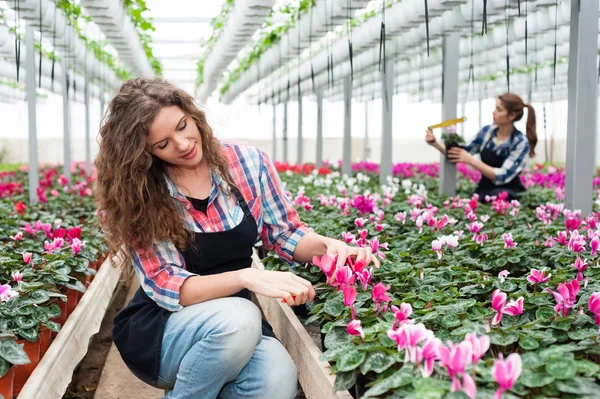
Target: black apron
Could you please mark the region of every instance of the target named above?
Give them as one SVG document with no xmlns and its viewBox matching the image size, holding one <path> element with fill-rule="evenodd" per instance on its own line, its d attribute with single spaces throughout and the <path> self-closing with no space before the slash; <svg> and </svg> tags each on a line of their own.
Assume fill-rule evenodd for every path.
<svg viewBox="0 0 600 399">
<path fill-rule="evenodd" d="M 518 173 L 512 180 L 502 185 L 498 185 L 493 182 L 482 174 L 481 179 L 475 191 L 475 193 L 479 194 L 479 199 L 481 202 L 485 202 L 485 196 L 496 196 L 503 192 L 508 192 L 508 200 L 518 199 L 520 194 L 526 190 L 520 179 L 520 173 Z M 499 154 L 495 151 L 489 150 L 488 145 L 492 138 L 490 138 L 483 147 L 483 149 L 480 154 L 481 160 L 484 163 L 495 168 L 500 168 L 503 164 L 510 154 L 510 149 Z"/>
<path fill-rule="evenodd" d="M 163 335 L 168 318 L 172 312 L 157 305 L 140 287 L 128 305 L 119 312 L 115 318 L 113 332 L 113 339 L 124 361 L 133 374 L 148 384 L 162 388 L 158 383 Z M 182 253 L 187 270 L 198 275 L 211 275 L 248 268 L 252 265 L 252 248 L 256 242 L 257 224 L 239 190 L 234 187 L 230 190 L 236 197 L 244 213 L 243 221 L 231 230 L 209 233 L 196 233 L 192 244 L 188 245 Z M 263 335 L 275 337 L 269 324 L 263 320 Z M 247 289 L 232 295 L 251 300 L 251 294 Z"/>
</svg>

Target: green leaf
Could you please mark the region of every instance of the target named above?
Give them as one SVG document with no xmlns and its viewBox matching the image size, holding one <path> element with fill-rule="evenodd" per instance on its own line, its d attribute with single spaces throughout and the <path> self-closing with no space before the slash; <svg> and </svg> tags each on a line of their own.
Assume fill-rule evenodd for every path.
<svg viewBox="0 0 600 399">
<path fill-rule="evenodd" d="M 572 360 L 564 358 L 555 358 L 549 360 L 546 365 L 546 372 L 552 376 L 558 379 L 568 379 L 572 378 L 576 375 L 577 371 L 577 364 Z"/>
<path fill-rule="evenodd" d="M 53 319 L 58 317 L 61 315 L 61 311 L 59 306 L 55 303 L 51 304 L 42 308 L 46 310 L 49 319 Z"/>
<path fill-rule="evenodd" d="M 536 319 L 543 320 L 552 320 L 554 317 L 555 313 L 553 309 L 548 307 L 543 307 L 536 310 Z"/>
<path fill-rule="evenodd" d="M 14 341 L 9 339 L 2 339 L 0 342 L 0 357 L 11 364 L 18 365 L 30 364 L 30 361 L 22 346 L 18 344 Z"/>
<path fill-rule="evenodd" d="M 495 267 L 500 268 L 505 266 L 508 262 L 508 260 L 504 257 L 498 257 L 493 263 Z"/>
<path fill-rule="evenodd" d="M 70 283 L 65 283 L 65 287 L 66 287 L 73 290 L 84 293 L 86 292 L 85 286 L 83 285 L 81 281 L 77 280 L 71 279 Z"/>
<path fill-rule="evenodd" d="M 448 387 L 448 383 L 442 380 L 434 378 L 420 378 L 413 381 L 413 385 L 414 389 L 410 397 L 412 399 L 441 399 L 447 391 Z"/>
<path fill-rule="evenodd" d="M 57 333 L 60 332 L 61 328 L 61 325 L 57 323 L 52 321 L 47 321 L 49 322 L 42 323 L 42 325 L 49 329 L 53 332 Z"/>
<path fill-rule="evenodd" d="M 455 327 L 463 323 L 461 321 L 455 314 L 449 314 L 447 315 L 442 317 L 440 321 L 441 326 L 445 328 L 450 328 Z"/>
<path fill-rule="evenodd" d="M 407 385 L 411 383 L 414 378 L 413 374 L 409 368 L 402 368 L 386 378 L 374 384 L 370 389 L 365 392 L 364 396 L 366 397 L 382 395 L 392 389 Z"/>
<path fill-rule="evenodd" d="M 10 364 L 4 359 L 0 357 L 0 378 L 4 377 L 7 374 L 10 367 Z"/>
<path fill-rule="evenodd" d="M 23 329 L 21 329 L 18 335 L 32 343 L 36 342 L 39 338 L 39 331 L 37 325 L 33 328 Z"/>
<path fill-rule="evenodd" d="M 550 384 L 555 381 L 555 378 L 545 373 L 536 372 L 532 372 L 525 370 L 519 378 L 518 381 L 525 386 L 531 388 L 537 388 L 545 386 Z"/>
<path fill-rule="evenodd" d="M 325 337 L 324 343 L 326 348 L 329 349 L 333 348 L 339 345 L 348 344 L 351 340 L 351 336 L 347 332 L 345 328 L 335 327 L 337 328 L 331 328 L 327 333 Z"/>
<path fill-rule="evenodd" d="M 35 304 L 38 305 L 47 302 L 50 298 L 47 291 L 41 290 L 36 290 L 31 292 L 25 297 L 21 298 L 20 303 L 23 306 L 31 305 Z"/>
<path fill-rule="evenodd" d="M 340 316 L 345 309 L 345 306 L 343 302 L 343 294 L 339 293 L 339 295 L 335 295 L 329 298 L 325 304 L 324 308 L 324 312 L 334 317 Z"/>
<path fill-rule="evenodd" d="M 348 390 L 353 387 L 356 383 L 357 375 L 353 370 L 349 372 L 341 372 L 337 373 L 334 385 L 334 391 L 343 391 Z"/>
<path fill-rule="evenodd" d="M 600 365 L 597 364 L 585 359 L 581 359 L 583 360 L 579 360 L 575 361 L 575 362 L 577 366 L 577 370 L 578 372 L 583 374 L 587 377 L 596 377 L 600 369 Z"/>
<path fill-rule="evenodd" d="M 538 349 L 539 345 L 538 341 L 533 338 L 529 336 L 527 336 L 521 335 L 519 339 L 519 346 L 526 350 L 533 350 Z"/>
<path fill-rule="evenodd" d="M 395 359 L 383 352 L 379 351 L 372 351 L 367 353 L 365 361 L 361 365 L 360 370 L 363 375 L 366 375 L 369 371 L 373 371 L 379 375 L 385 371 L 395 363 Z"/>
<path fill-rule="evenodd" d="M 532 352 L 528 352 L 521 355 L 522 363 L 524 368 L 535 369 L 539 368 L 540 367 L 545 364 L 545 361 L 536 353 Z"/>
<path fill-rule="evenodd" d="M 337 361 L 336 365 L 339 371 L 343 372 L 347 372 L 356 369 L 364 361 L 366 357 L 366 353 L 364 351 L 360 351 L 356 349 L 352 349 L 343 353 Z"/>
<path fill-rule="evenodd" d="M 598 329 L 596 328 L 588 328 L 586 329 L 580 329 L 575 331 L 571 331 L 567 333 L 568 337 L 574 340 L 582 340 L 588 338 L 592 338 L 598 336 Z"/>
<path fill-rule="evenodd" d="M 28 316 L 18 316 L 15 318 L 15 322 L 19 328 L 24 329 L 28 329 L 33 327 L 37 325 L 37 321 L 34 317 Z"/>
<path fill-rule="evenodd" d="M 579 395 L 593 395 L 598 393 L 598 385 L 594 383 L 594 380 L 592 379 L 580 377 L 575 377 L 571 378 L 556 382 L 556 388 L 560 391 L 565 393 L 569 393 Z"/>
<path fill-rule="evenodd" d="M 514 333 L 509 333 L 505 335 L 497 333 L 489 334 L 490 338 L 490 342 L 495 345 L 502 346 L 507 346 L 512 344 L 518 341 L 520 339 L 519 338 L 518 334 Z"/>
</svg>

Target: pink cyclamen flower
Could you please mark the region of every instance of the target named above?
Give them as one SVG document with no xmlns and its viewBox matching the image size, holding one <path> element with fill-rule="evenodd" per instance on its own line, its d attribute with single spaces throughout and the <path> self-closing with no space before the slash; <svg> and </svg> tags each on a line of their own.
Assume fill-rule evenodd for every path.
<svg viewBox="0 0 600 399">
<path fill-rule="evenodd" d="M 390 290 L 391 286 L 385 286 L 382 282 L 378 282 L 373 288 L 372 295 L 373 300 L 376 304 L 376 311 L 379 311 L 380 303 L 385 303 L 383 311 L 385 312 L 387 309 L 387 305 L 392 299 L 385 293 Z"/>
<path fill-rule="evenodd" d="M 373 267 L 369 269 L 364 269 L 360 272 L 357 273 L 359 279 L 361 283 L 363 290 L 366 291 L 368 287 L 368 286 L 371 282 L 372 278 Z"/>
<path fill-rule="evenodd" d="M 407 215 L 407 213 L 405 210 L 404 212 L 400 212 L 398 213 L 394 216 L 395 220 L 396 220 L 402 223 L 403 224 L 405 224 Z"/>
<path fill-rule="evenodd" d="M 32 258 L 32 253 L 26 252 L 25 252 L 21 255 L 23 256 L 23 260 L 25 264 L 29 264 L 31 262 Z"/>
<path fill-rule="evenodd" d="M 583 281 L 583 272 L 585 272 L 587 268 L 588 264 L 587 265 L 587 260 L 583 260 L 581 257 L 577 257 L 577 259 L 576 260 L 572 266 L 578 271 L 577 278 L 578 281 Z"/>
<path fill-rule="evenodd" d="M 496 325 L 501 322 L 502 316 L 502 311 L 506 303 L 507 297 L 506 293 L 502 292 L 500 289 L 496 289 L 492 294 L 492 309 L 498 313 L 494 317 L 492 321 L 492 325 Z"/>
<path fill-rule="evenodd" d="M 553 240 L 559 244 L 564 246 L 568 244 L 567 233 L 566 231 L 560 231 L 559 233 L 558 231 L 557 237 L 553 237 Z"/>
<path fill-rule="evenodd" d="M 338 266 L 335 272 L 335 283 L 331 285 L 342 286 L 348 284 L 354 284 L 356 280 L 356 276 L 354 274 L 353 270 L 348 266 Z"/>
<path fill-rule="evenodd" d="M 3 284 L 5 285 L 0 285 L 0 301 L 2 302 L 6 302 L 15 297 L 18 296 L 18 292 L 14 291 L 9 284 Z"/>
<path fill-rule="evenodd" d="M 434 365 L 435 361 L 439 358 L 438 353 L 439 348 L 442 344 L 441 340 L 433 335 L 426 338 L 421 347 L 417 347 L 417 363 L 423 362 L 422 373 L 423 378 L 427 378 L 432 375 L 434 369 Z"/>
<path fill-rule="evenodd" d="M 576 253 L 580 253 L 585 251 L 586 239 L 585 235 L 581 235 L 575 230 L 576 231 L 571 231 L 571 235 L 568 244 L 568 249 Z"/>
<path fill-rule="evenodd" d="M 590 297 L 588 301 L 588 308 L 591 313 L 595 315 L 595 321 L 599 328 L 600 328 L 600 292 L 594 292 Z"/>
<path fill-rule="evenodd" d="M 328 282 L 330 281 L 336 269 L 337 257 L 333 258 L 327 254 L 325 254 L 320 258 L 316 256 L 313 257 L 312 264 L 319 267 L 324 273 L 328 278 Z"/>
<path fill-rule="evenodd" d="M 513 248 L 517 246 L 517 244 L 514 240 L 512 236 L 512 233 L 505 233 L 501 235 L 505 243 L 504 248 L 507 249 Z"/>
<path fill-rule="evenodd" d="M 12 240 L 17 241 L 23 240 L 22 239 L 23 235 L 24 234 L 20 231 L 15 234 L 15 235 L 10 237 Z"/>
<path fill-rule="evenodd" d="M 483 246 L 484 244 L 488 239 L 488 235 L 485 233 L 480 233 L 482 234 L 478 234 L 474 237 L 477 244 Z"/>
<path fill-rule="evenodd" d="M 502 310 L 502 313 L 512 316 L 517 316 L 522 314 L 524 310 L 523 303 L 524 303 L 524 299 L 523 297 L 519 297 L 516 301 L 512 300 L 506 304 Z"/>
<path fill-rule="evenodd" d="M 464 341 L 458 344 L 453 344 L 450 340 L 446 346 L 440 346 L 438 349 L 438 355 L 441 363 L 447 370 L 452 380 L 451 390 L 453 393 L 462 389 L 471 399 L 475 399 L 476 395 L 476 389 L 475 384 L 469 374 L 465 372 L 466 367 L 471 364 L 473 348 L 469 341 Z M 463 381 L 461 384 L 459 377 L 462 373 L 463 377 Z"/>
<path fill-rule="evenodd" d="M 383 231 L 383 226 L 384 228 L 383 224 L 376 223 L 376 231 L 380 232 Z"/>
<path fill-rule="evenodd" d="M 496 360 L 492 368 L 492 375 L 496 382 L 498 383 L 499 387 L 495 393 L 494 399 L 501 399 L 502 393 L 506 390 L 510 390 L 521 374 L 522 368 L 522 362 L 519 354 L 512 353 L 505 361 L 502 354 L 500 354 L 499 359 Z"/>
<path fill-rule="evenodd" d="M 348 323 L 347 328 L 347 334 L 355 336 L 359 336 L 364 339 L 365 335 L 363 329 L 362 329 L 360 320 L 353 319 Z"/>
<path fill-rule="evenodd" d="M 359 228 L 363 228 L 366 223 L 367 223 L 367 219 L 361 218 L 356 218 L 354 222 L 357 227 Z"/>
<path fill-rule="evenodd" d="M 596 258 L 598 250 L 600 247 L 600 237 L 595 236 L 590 242 L 591 256 Z"/>
<path fill-rule="evenodd" d="M 546 269 L 544 268 L 540 271 L 536 269 L 532 269 L 529 276 L 528 275 L 527 279 L 530 283 L 535 284 L 544 283 L 550 280 L 552 274 L 545 275 L 546 271 Z"/>
<path fill-rule="evenodd" d="M 502 270 L 504 271 L 499 272 L 498 277 L 500 281 L 500 283 L 504 283 L 504 282 L 506 278 L 510 273 L 506 270 Z"/>
<path fill-rule="evenodd" d="M 344 301 L 344 305 L 347 306 L 352 306 L 356 300 L 357 294 L 356 288 L 352 285 L 344 285 L 342 291 L 343 291 Z"/>
<path fill-rule="evenodd" d="M 485 354 L 489 348 L 490 344 L 490 340 L 489 336 L 485 335 L 478 337 L 475 332 L 465 335 L 465 341 L 471 342 L 472 350 L 472 357 L 471 364 L 477 364 Z"/>
<path fill-rule="evenodd" d="M 552 293 L 557 303 L 554 308 L 555 312 L 555 319 L 562 310 L 563 316 L 564 317 L 568 316 L 569 309 L 575 305 L 576 301 L 576 297 L 580 289 L 580 285 L 577 279 L 573 279 L 573 280 L 567 283 L 563 283 L 559 284 L 557 288 L 557 292 L 552 291 L 549 287 L 545 290 Z"/>
<path fill-rule="evenodd" d="M 480 232 L 484 225 L 480 222 L 472 222 L 469 226 L 468 228 L 470 232 L 476 234 Z"/>
<path fill-rule="evenodd" d="M 15 272 L 13 272 L 11 276 L 14 282 L 19 283 L 22 281 L 23 277 L 21 272 L 17 271 Z"/>
<path fill-rule="evenodd" d="M 72 241 L 71 246 L 72 252 L 73 250 L 73 256 L 81 251 L 82 244 L 80 240 L 76 238 L 75 237 Z"/>
<path fill-rule="evenodd" d="M 373 254 L 376 254 L 379 258 L 384 259 L 386 259 L 386 255 L 378 248 L 384 248 L 382 249 L 388 250 L 388 243 L 379 243 L 379 239 L 376 237 L 369 241 L 369 243 Z"/>
<path fill-rule="evenodd" d="M 342 237 L 345 242 L 345 243 L 350 244 L 354 242 L 355 240 L 355 235 L 350 233 L 351 232 L 342 232 Z"/>
<path fill-rule="evenodd" d="M 432 249 L 437 255 L 438 259 L 441 259 L 443 255 L 443 247 L 445 243 L 443 239 L 439 238 L 437 239 L 432 241 L 431 246 L 432 244 Z"/>
<path fill-rule="evenodd" d="M 399 308 L 395 306 L 391 307 L 396 319 L 393 324 L 392 328 L 394 329 L 398 326 L 408 321 L 409 321 L 409 317 L 412 313 L 412 306 L 408 303 L 402 303 Z"/>
</svg>

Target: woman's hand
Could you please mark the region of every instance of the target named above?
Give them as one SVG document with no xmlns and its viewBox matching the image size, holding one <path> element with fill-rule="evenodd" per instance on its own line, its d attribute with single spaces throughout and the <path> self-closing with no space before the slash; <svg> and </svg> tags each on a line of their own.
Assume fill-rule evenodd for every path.
<svg viewBox="0 0 600 399">
<path fill-rule="evenodd" d="M 261 270 L 248 268 L 241 270 L 239 276 L 242 286 L 254 293 L 273 298 L 283 298 L 289 306 L 297 306 L 314 300 L 315 295 L 315 291 L 310 282 L 290 272 L 284 272 Z"/>
<path fill-rule="evenodd" d="M 329 239 L 326 244 L 327 248 L 327 254 L 333 257 L 338 256 L 337 264 L 344 265 L 348 257 L 354 258 L 357 261 L 363 260 L 366 261 L 366 265 L 373 263 L 376 268 L 380 268 L 380 261 L 374 256 L 373 256 L 371 248 L 367 247 L 362 248 L 349 246 L 345 243 L 341 241 L 333 239 Z"/>
<path fill-rule="evenodd" d="M 425 140 L 429 145 L 433 145 L 436 143 L 436 139 L 431 129 L 427 129 L 426 131 L 426 135 Z"/>
<path fill-rule="evenodd" d="M 460 162 L 468 164 L 472 164 L 473 159 L 474 159 L 472 155 L 464 149 L 459 147 L 454 147 L 448 150 L 448 158 L 451 162 L 455 163 L 459 163 Z"/>
</svg>

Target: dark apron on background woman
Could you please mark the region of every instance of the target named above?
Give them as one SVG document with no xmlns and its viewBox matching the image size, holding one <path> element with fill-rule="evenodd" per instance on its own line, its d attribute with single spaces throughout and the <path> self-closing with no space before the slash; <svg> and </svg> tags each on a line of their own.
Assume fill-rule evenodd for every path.
<svg viewBox="0 0 600 399">
<path fill-rule="evenodd" d="M 113 331 L 113 339 L 126 365 L 140 380 L 163 389 L 158 384 L 158 377 L 160 369 L 162 343 L 165 328 L 168 318 L 173 312 L 158 306 L 140 287 L 128 305 L 116 315 Z M 244 213 L 243 221 L 231 230 L 209 233 L 204 232 L 196 233 L 192 244 L 187 246 L 182 253 L 187 271 L 200 275 L 211 275 L 248 268 L 252 265 L 252 248 L 256 242 L 257 224 L 239 190 L 235 186 L 230 190 L 236 197 Z M 275 337 L 269 324 L 263 320 L 263 335 Z M 251 300 L 251 293 L 247 289 L 231 295 Z"/>
<path fill-rule="evenodd" d="M 518 173 L 512 180 L 502 185 L 498 185 L 493 182 L 482 174 L 481 179 L 475 191 L 479 196 L 480 201 L 484 203 L 486 195 L 495 196 L 503 192 L 508 192 L 508 200 L 518 199 L 520 193 L 526 191 L 520 179 L 520 173 Z M 480 154 L 481 161 L 494 168 L 500 168 L 503 164 L 510 154 L 510 148 L 507 148 L 508 151 L 501 151 L 499 155 L 497 152 L 498 148 L 493 151 L 488 148 L 489 143 L 492 138 L 490 138 L 483 147 L 483 149 Z"/>
</svg>

